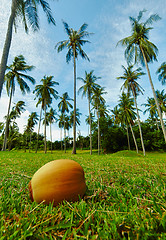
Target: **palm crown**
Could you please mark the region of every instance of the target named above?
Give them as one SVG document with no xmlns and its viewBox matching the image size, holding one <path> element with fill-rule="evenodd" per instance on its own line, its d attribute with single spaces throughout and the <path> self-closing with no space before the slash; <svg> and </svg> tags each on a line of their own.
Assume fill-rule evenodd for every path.
<svg viewBox="0 0 166 240">
<path fill-rule="evenodd" d="M 30 71 L 35 67 L 27 65 L 23 56 L 21 55 L 15 57 L 13 63 L 8 67 L 7 68 L 8 72 L 5 76 L 6 85 L 8 96 L 9 94 L 9 92 L 12 88 L 12 94 L 14 94 L 15 90 L 15 78 L 23 94 L 27 93 L 25 92 L 30 92 L 30 89 L 28 85 L 25 80 L 29 80 L 33 85 L 35 82 L 34 78 L 26 74 L 23 73 L 27 73 L 25 72 Z"/>
<path fill-rule="evenodd" d="M 141 93 L 143 94 L 144 89 L 137 83 L 137 79 L 138 79 L 143 75 L 145 75 L 145 73 L 141 71 L 143 70 L 140 68 L 138 68 L 134 70 L 133 69 L 134 66 L 133 65 L 129 65 L 126 69 L 122 64 L 122 67 L 124 71 L 124 72 L 123 76 L 117 77 L 118 81 L 120 79 L 125 81 L 121 88 L 122 90 L 127 89 L 128 92 L 130 92 L 130 91 L 134 93 L 136 97 L 139 93 Z"/>
<path fill-rule="evenodd" d="M 85 31 L 88 26 L 85 22 L 81 27 L 80 27 L 78 31 L 76 31 L 71 28 L 69 28 L 69 25 L 65 22 L 63 21 L 65 32 L 66 32 L 68 36 L 68 40 L 64 40 L 57 43 L 55 47 L 59 53 L 61 51 L 66 47 L 68 48 L 68 51 L 66 57 L 66 62 L 68 63 L 71 59 L 72 58 L 78 58 L 78 54 L 79 55 L 84 59 L 87 59 L 89 62 L 89 59 L 86 53 L 83 51 L 82 46 L 89 41 L 84 39 L 84 37 L 88 37 L 91 33 L 89 33 L 86 31 Z"/>
<path fill-rule="evenodd" d="M 139 14 L 137 18 L 131 17 L 129 17 L 131 24 L 132 31 L 132 35 L 123 39 L 118 42 L 119 45 L 119 43 L 125 46 L 126 46 L 125 54 L 126 60 L 130 63 L 134 60 L 135 63 L 139 62 L 143 65 L 145 64 L 143 55 L 143 51 L 147 62 L 150 62 L 154 60 L 157 60 L 157 56 L 158 50 L 156 46 L 151 42 L 147 39 L 149 39 L 149 33 L 153 28 L 149 26 L 155 21 L 159 20 L 161 18 L 156 14 L 154 14 L 149 17 L 145 22 L 140 22 L 142 18 L 143 14 L 143 13 L 147 11 L 145 10 L 139 12 Z"/>
<path fill-rule="evenodd" d="M 39 97 L 38 105 L 41 102 L 43 105 L 43 100 L 47 101 L 46 102 L 46 105 L 49 106 L 51 104 L 52 100 L 52 95 L 56 100 L 58 97 L 57 95 L 58 93 L 54 88 L 55 85 L 59 85 L 59 83 L 52 80 L 53 78 L 53 76 L 49 76 L 49 77 L 44 76 L 43 80 L 42 78 L 41 80 L 42 84 L 36 85 L 35 90 L 34 89 L 33 93 L 36 93 L 36 97 Z"/>
<path fill-rule="evenodd" d="M 47 19 L 49 23 L 53 23 L 55 26 L 55 21 L 52 15 L 51 8 L 50 9 L 49 3 L 44 0 L 32 0 L 34 1 L 26 0 L 15 0 L 16 8 L 14 23 L 15 28 L 16 30 L 17 25 L 17 21 L 21 18 L 22 21 L 26 32 L 28 32 L 28 24 L 31 26 L 34 31 L 38 30 L 39 28 L 39 22 L 38 9 L 38 5 L 40 5 L 45 13 L 47 17 Z"/>
</svg>

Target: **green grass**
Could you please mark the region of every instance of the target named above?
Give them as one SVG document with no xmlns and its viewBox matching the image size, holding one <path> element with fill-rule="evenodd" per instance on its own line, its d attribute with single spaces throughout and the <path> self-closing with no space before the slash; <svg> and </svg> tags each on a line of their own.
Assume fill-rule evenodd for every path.
<svg viewBox="0 0 166 240">
<path fill-rule="evenodd" d="M 52 154 L 36 153 L 27 153 L 12 151 L 14 152 L 0 152 L 0 176 L 1 180 L 0 187 L 0 240 L 7 239 L 34 239 L 38 240 L 42 239 L 46 239 L 50 240 L 55 239 L 102 239 L 140 239 L 147 240 L 166 239 L 166 153 L 147 153 L 146 157 L 131 151 L 124 151 L 112 154 L 98 156 L 95 152 L 91 157 L 88 151 L 80 151 L 77 155 L 73 155 L 69 152 L 65 154 L 58 150 Z M 88 189 L 84 198 L 78 202 L 74 203 L 65 202 L 57 207 L 51 205 L 47 206 L 33 202 L 29 199 L 28 184 L 32 176 L 41 166 L 50 161 L 62 158 L 68 158 L 77 161 L 84 169 Z"/>
</svg>

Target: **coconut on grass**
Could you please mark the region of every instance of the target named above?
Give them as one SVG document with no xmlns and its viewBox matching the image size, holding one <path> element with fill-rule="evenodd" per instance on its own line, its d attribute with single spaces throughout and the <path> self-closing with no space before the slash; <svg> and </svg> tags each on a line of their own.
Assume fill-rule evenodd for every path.
<svg viewBox="0 0 166 240">
<path fill-rule="evenodd" d="M 65 200 L 74 202 L 79 200 L 84 195 L 86 190 L 86 186 L 83 168 L 76 162 L 72 160 L 66 159 L 61 159 L 49 162 L 40 168 L 33 176 L 29 184 L 30 197 L 32 201 L 36 201 L 38 203 L 44 202 L 46 204 L 53 203 L 54 207 Z"/>
</svg>

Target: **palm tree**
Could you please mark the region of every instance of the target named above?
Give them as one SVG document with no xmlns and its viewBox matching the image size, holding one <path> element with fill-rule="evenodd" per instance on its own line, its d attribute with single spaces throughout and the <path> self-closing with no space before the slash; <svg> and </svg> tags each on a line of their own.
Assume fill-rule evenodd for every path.
<svg viewBox="0 0 166 240">
<path fill-rule="evenodd" d="M 100 123 L 99 118 L 100 120 L 100 114 L 99 110 L 100 106 L 105 104 L 105 100 L 102 96 L 102 95 L 108 93 L 103 90 L 106 88 L 102 87 L 99 87 L 101 88 L 95 88 L 94 91 L 92 98 L 92 104 L 96 110 L 97 117 L 98 121 L 98 156 L 100 153 Z"/>
<path fill-rule="evenodd" d="M 147 102 L 148 103 L 142 104 L 142 105 L 146 107 L 145 111 L 142 113 L 147 114 L 145 113 L 149 112 L 150 117 L 153 122 L 155 120 L 157 127 L 158 131 L 159 129 L 158 122 L 158 118 L 157 109 L 154 98 L 152 98 L 148 97 Z"/>
<path fill-rule="evenodd" d="M 35 90 L 33 91 L 39 99 L 39 103 L 40 101 L 43 105 L 45 118 L 44 133 L 44 149 L 45 153 L 47 152 L 46 137 L 46 108 L 49 107 L 52 102 L 52 98 L 53 96 L 56 100 L 58 97 L 57 95 L 58 93 L 54 88 L 55 85 L 59 85 L 59 83 L 52 80 L 53 78 L 53 76 L 44 76 L 44 78 L 40 80 L 42 84 L 36 85 Z"/>
<path fill-rule="evenodd" d="M 9 126 L 9 119 L 8 119 L 10 112 L 12 97 L 13 96 L 15 92 L 15 89 L 16 81 L 19 86 L 22 93 L 23 94 L 27 93 L 25 92 L 30 92 L 30 89 L 27 83 L 26 84 L 26 80 L 29 80 L 33 85 L 35 82 L 34 78 L 24 73 L 28 72 L 26 71 L 30 71 L 35 67 L 27 65 L 23 56 L 21 55 L 15 57 L 13 62 L 8 68 L 7 66 L 8 72 L 5 77 L 7 93 L 9 97 L 9 101 L 7 117 L 6 122 L 6 128 L 4 138 L 3 149 L 1 150 L 5 151 L 6 150 L 7 138 L 7 134 Z"/>
<path fill-rule="evenodd" d="M 122 117 L 120 113 L 120 111 L 118 107 L 118 106 L 119 105 L 115 106 L 113 110 L 111 110 L 112 114 L 112 116 L 111 116 L 115 125 L 119 126 L 122 122 Z"/>
<path fill-rule="evenodd" d="M 42 117 L 42 111 L 44 111 L 44 98 L 43 98 L 39 96 L 38 102 L 37 102 L 36 106 L 37 108 L 40 103 L 41 105 L 40 114 L 38 128 L 37 138 L 36 149 L 35 153 L 37 153 L 38 149 L 38 145 L 39 137 L 40 129 Z M 48 102 L 48 106 L 50 106 L 52 100 L 50 98 L 50 102 Z M 37 97 L 36 96 L 34 100 L 36 100 Z"/>
<path fill-rule="evenodd" d="M 50 125 L 50 133 L 51 147 L 51 154 L 52 152 L 52 131 L 51 126 L 55 119 L 56 120 L 57 120 L 56 115 L 57 115 L 56 110 L 55 110 L 52 108 L 50 108 L 50 110 L 47 114 L 48 121 Z"/>
<path fill-rule="evenodd" d="M 156 73 L 158 74 L 158 78 L 160 82 L 161 80 L 162 85 L 166 84 L 166 62 L 163 62 L 159 68 L 158 69 Z"/>
<path fill-rule="evenodd" d="M 29 150 L 30 153 L 31 147 L 31 136 L 34 129 L 34 127 L 37 123 L 38 120 L 38 116 L 36 112 L 32 112 L 29 116 L 28 118 L 28 122 L 26 128 L 26 133 L 27 131 L 30 135 L 30 139 Z"/>
<path fill-rule="evenodd" d="M 63 50 L 64 48 L 68 48 L 68 51 L 66 57 L 66 61 L 68 64 L 70 60 L 73 59 L 74 65 L 74 116 L 73 135 L 73 149 L 72 153 L 75 154 L 76 154 L 76 58 L 77 60 L 79 55 L 84 59 L 85 59 L 89 61 L 89 59 L 87 55 L 83 50 L 82 47 L 84 44 L 90 42 L 84 39 L 84 38 L 89 36 L 92 33 L 88 33 L 86 30 L 88 26 L 88 25 L 84 23 L 79 29 L 80 30 L 76 31 L 71 28 L 69 28 L 69 25 L 65 22 L 63 22 L 64 27 L 66 34 L 67 32 L 68 40 L 61 41 L 56 44 L 55 49 L 56 47 L 58 52 L 59 52 Z"/>
<path fill-rule="evenodd" d="M 149 39 L 148 35 L 150 30 L 154 28 L 150 27 L 149 27 L 153 22 L 158 20 L 161 18 L 156 14 L 154 14 L 149 17 L 144 23 L 140 21 L 142 17 L 145 10 L 139 12 L 139 14 L 137 18 L 131 17 L 129 18 L 131 22 L 132 31 L 132 35 L 123 39 L 118 42 L 118 44 L 120 43 L 124 46 L 126 46 L 125 55 L 125 56 L 130 64 L 133 59 L 134 59 L 135 63 L 141 62 L 141 64 L 146 66 L 147 71 L 150 83 L 155 101 L 160 120 L 165 141 L 166 143 L 166 131 L 162 117 L 162 116 L 157 98 L 154 87 L 151 77 L 149 68 L 148 63 L 152 62 L 157 60 L 157 56 L 158 50 L 156 46 L 151 42 L 147 39 Z"/>
<path fill-rule="evenodd" d="M 78 108 L 76 108 L 76 125 L 80 125 L 80 116 L 83 114 L 81 113 L 80 113 Z M 70 112 L 69 121 L 69 122 L 72 127 L 74 123 L 73 119 L 74 121 L 74 111 L 72 111 Z"/>
<path fill-rule="evenodd" d="M 79 88 L 78 93 L 82 92 L 82 97 L 85 96 L 87 96 L 88 100 L 89 111 L 89 115 L 90 131 L 90 154 L 92 154 L 92 141 L 91 124 L 91 109 L 90 104 L 92 100 L 92 96 L 96 88 L 100 88 L 100 85 L 99 85 L 94 82 L 98 79 L 100 79 L 100 77 L 95 77 L 97 76 L 93 75 L 93 71 L 92 71 L 89 73 L 88 74 L 85 70 L 85 79 L 81 78 L 77 78 L 79 79 L 85 84 Z"/>
<path fill-rule="evenodd" d="M 18 126 L 14 121 L 13 123 L 10 127 L 10 129 L 8 139 L 8 151 L 12 150 L 11 149 L 12 143 L 18 139 L 19 139 L 19 130 Z"/>
<path fill-rule="evenodd" d="M 25 108 L 25 102 L 20 100 L 21 101 L 18 101 L 15 105 L 14 103 L 13 110 L 16 111 L 17 114 L 20 115 L 21 115 L 21 112 L 22 114 L 25 110 L 24 106 Z"/>
<path fill-rule="evenodd" d="M 166 94 L 164 92 L 164 88 L 161 92 L 158 90 L 156 90 L 156 94 L 158 101 L 160 107 L 161 113 L 166 113 Z"/>
<path fill-rule="evenodd" d="M 93 113 L 90 113 L 90 118 L 89 117 L 89 115 L 86 115 L 85 123 L 88 125 L 88 135 L 90 135 L 89 130 L 90 122 L 89 118 L 90 120 L 91 118 L 91 125 L 94 121 L 95 117 Z"/>
<path fill-rule="evenodd" d="M 2 55 L 0 67 L 0 97 L 2 90 L 4 81 L 4 77 L 6 69 L 7 62 L 12 39 L 12 37 L 13 27 L 17 28 L 17 23 L 20 19 L 23 23 L 26 32 L 28 32 L 28 22 L 34 31 L 39 30 L 38 4 L 39 6 L 40 4 L 46 14 L 49 23 L 53 23 L 55 26 L 55 21 L 52 15 L 50 7 L 47 1 L 39 0 L 28 1 L 20 0 L 12 0 L 11 8 L 11 12 L 9 18 L 7 32 L 3 50 Z"/>
<path fill-rule="evenodd" d="M 24 105 L 25 107 L 25 102 L 23 101 L 19 101 L 15 104 L 13 105 L 15 106 L 13 106 L 11 111 L 9 115 L 9 126 L 11 121 L 15 121 L 16 119 L 16 118 L 20 117 L 21 113 L 23 113 L 25 110 Z M 5 116 L 5 119 L 7 119 L 7 116 Z"/>
<path fill-rule="evenodd" d="M 62 130 L 64 122 L 63 117 L 63 116 L 62 112 L 60 116 L 59 114 L 58 117 L 57 122 L 59 122 L 58 125 L 60 129 L 60 135 L 61 147 L 61 151 L 62 149 Z"/>
<path fill-rule="evenodd" d="M 121 79 L 125 81 L 124 82 L 121 88 L 121 90 L 127 89 L 127 92 L 130 93 L 131 91 L 134 98 L 135 105 L 137 113 L 138 124 L 139 128 L 141 143 L 142 147 L 144 156 L 145 156 L 145 149 L 143 140 L 142 131 L 141 127 L 139 114 L 136 97 L 137 97 L 139 93 L 142 93 L 142 95 L 144 90 L 137 82 L 137 81 L 140 77 L 141 76 L 145 74 L 140 67 L 134 70 L 133 69 L 134 66 L 132 65 L 128 65 L 128 67 L 126 68 L 122 65 L 124 72 L 123 76 L 117 77 L 117 79 Z"/>
<path fill-rule="evenodd" d="M 124 118 L 122 109 L 121 108 L 120 110 L 118 105 L 116 106 L 115 106 L 113 110 L 110 111 L 113 113 L 111 117 L 113 119 L 114 125 L 121 126 L 123 127 L 126 122 L 124 122 Z M 130 149 L 130 142 L 129 138 L 128 125 L 126 127 L 127 134 L 128 146 L 129 151 Z M 125 103 L 125 96 L 124 98 L 120 97 L 123 98 L 120 100 L 124 103 Z M 133 129 L 132 132 L 133 134 Z M 122 104 L 124 105 L 126 104 Z M 134 137 L 135 139 L 135 136 Z M 136 145 L 137 147 L 137 144 Z"/>
<path fill-rule="evenodd" d="M 132 127 L 133 124 L 134 126 L 134 121 L 136 118 L 136 114 L 134 110 L 135 110 L 134 106 L 134 102 L 132 98 L 131 99 L 129 93 L 125 94 L 124 91 L 120 97 L 119 102 L 119 112 L 121 116 L 120 117 L 122 124 L 125 124 L 126 126 L 127 134 L 129 149 L 130 149 L 129 135 L 128 132 L 128 126 L 129 124 L 132 134 L 136 149 L 136 150 L 138 154 L 138 148 L 135 137 Z"/>
<path fill-rule="evenodd" d="M 58 107 L 61 112 L 61 113 L 63 116 L 64 125 L 63 123 L 64 131 L 64 149 L 66 154 L 66 131 L 65 120 L 66 116 L 65 113 L 68 112 L 69 112 L 69 108 L 73 108 L 72 104 L 68 101 L 72 100 L 68 95 L 68 94 L 66 91 L 62 96 L 61 98 L 60 96 L 61 101 L 59 102 Z"/>
</svg>

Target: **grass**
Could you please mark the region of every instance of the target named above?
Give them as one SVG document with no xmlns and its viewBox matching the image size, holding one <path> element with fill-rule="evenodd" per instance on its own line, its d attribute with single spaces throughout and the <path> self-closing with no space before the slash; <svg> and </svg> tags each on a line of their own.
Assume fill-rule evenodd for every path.
<svg viewBox="0 0 166 240">
<path fill-rule="evenodd" d="M 14 152 L 0 152 L 0 176 L 1 180 L 0 187 L 0 240 L 9 239 L 33 239 L 39 240 L 42 239 L 50 240 L 55 239 L 61 239 L 65 240 L 74 239 L 117 239 L 140 239 L 147 240 L 166 239 L 166 153 L 147 153 L 146 157 L 131 151 L 124 151 L 112 154 L 98 156 L 95 152 L 91 157 L 87 151 L 80 151 L 77 155 L 73 155 L 69 152 L 65 154 L 58 150 L 52 154 L 36 153 L 27 153 L 12 151 Z M 28 184 L 32 176 L 41 166 L 50 161 L 62 158 L 69 158 L 74 160 L 81 164 L 85 171 L 86 183 L 88 188 L 85 197 L 76 203 L 71 203 L 65 202 L 57 207 L 50 205 L 46 207 L 43 203 L 39 204 L 30 201 L 28 190 Z"/>
</svg>

